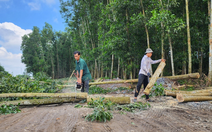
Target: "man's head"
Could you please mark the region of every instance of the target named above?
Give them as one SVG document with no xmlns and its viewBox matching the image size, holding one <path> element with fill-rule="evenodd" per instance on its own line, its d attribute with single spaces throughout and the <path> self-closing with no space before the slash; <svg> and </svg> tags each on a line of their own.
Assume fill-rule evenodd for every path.
<svg viewBox="0 0 212 132">
<path fill-rule="evenodd" d="M 149 57 L 151 57 L 153 52 L 151 48 L 147 48 L 145 53 L 147 53 L 145 54 Z"/>
<path fill-rule="evenodd" d="M 74 57 L 78 62 L 80 58 L 80 52 L 79 51 L 75 51 L 74 53 Z"/>
</svg>

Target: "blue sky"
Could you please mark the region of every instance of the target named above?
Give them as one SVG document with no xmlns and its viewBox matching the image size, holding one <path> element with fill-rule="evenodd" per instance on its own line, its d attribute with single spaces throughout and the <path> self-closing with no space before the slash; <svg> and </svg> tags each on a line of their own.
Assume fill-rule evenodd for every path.
<svg viewBox="0 0 212 132">
<path fill-rule="evenodd" d="M 8 71 L 14 75 L 22 74 L 25 68 L 25 66 L 21 61 L 21 57 L 22 53 L 20 49 L 21 43 L 21 37 L 25 34 L 31 33 L 32 31 L 33 26 L 38 26 L 41 30 L 46 22 L 52 25 L 54 31 L 64 31 L 66 25 L 65 24 L 64 20 L 61 16 L 60 11 L 59 13 L 60 8 L 60 4 L 59 0 L 0 0 L 0 64 Z"/>
</svg>

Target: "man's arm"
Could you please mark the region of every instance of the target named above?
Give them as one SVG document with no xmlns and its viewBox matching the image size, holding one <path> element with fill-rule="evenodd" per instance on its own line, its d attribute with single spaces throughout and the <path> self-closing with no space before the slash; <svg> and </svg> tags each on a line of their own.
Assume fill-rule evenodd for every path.
<svg viewBox="0 0 212 132">
<path fill-rule="evenodd" d="M 83 70 L 84 69 L 80 70 L 79 83 L 83 82 L 82 81 Z"/>
<path fill-rule="evenodd" d="M 151 64 L 155 64 L 161 62 L 162 59 L 156 60 L 152 60 L 150 57 L 150 62 Z"/>
</svg>

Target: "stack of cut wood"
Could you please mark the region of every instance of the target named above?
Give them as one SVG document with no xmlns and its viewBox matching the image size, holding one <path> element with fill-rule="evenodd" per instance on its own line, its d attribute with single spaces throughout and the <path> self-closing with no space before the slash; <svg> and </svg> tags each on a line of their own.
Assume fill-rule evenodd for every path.
<svg viewBox="0 0 212 132">
<path fill-rule="evenodd" d="M 165 90 L 165 95 L 170 96 L 176 97 L 179 102 L 186 102 L 201 101 L 208 101 L 212 100 L 212 88 L 207 88 L 203 90 L 200 90 L 188 91 L 172 90 Z"/>
</svg>

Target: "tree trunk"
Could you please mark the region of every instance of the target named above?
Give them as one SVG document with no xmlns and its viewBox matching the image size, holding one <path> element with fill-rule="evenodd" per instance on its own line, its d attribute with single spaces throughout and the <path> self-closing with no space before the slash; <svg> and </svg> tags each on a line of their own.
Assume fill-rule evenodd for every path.
<svg viewBox="0 0 212 132">
<path fill-rule="evenodd" d="M 189 79 L 198 79 L 200 77 L 199 73 L 194 73 L 190 74 L 183 75 L 169 76 L 165 76 L 162 78 L 168 78 L 172 80 L 176 80 Z M 94 83 L 92 82 L 88 84 L 90 85 L 95 85 L 106 84 L 110 84 L 125 83 L 137 83 L 138 81 L 138 79 L 128 79 L 130 80 L 126 80 L 112 81 L 102 82 Z M 69 85 L 62 85 L 65 86 L 69 86 Z M 150 78 L 149 78 L 150 80 L 152 79 Z M 123 72 L 124 74 L 124 69 Z M 73 85 L 70 85 L 70 87 L 71 86 Z M 160 76 L 159 78 L 161 78 Z"/>
<path fill-rule="evenodd" d="M 54 79 L 54 65 L 52 55 L 51 57 L 52 69 L 52 79 Z"/>
<path fill-rule="evenodd" d="M 120 57 L 118 57 L 118 66 L 117 73 L 117 77 L 119 77 L 120 67 Z"/>
<path fill-rule="evenodd" d="M 57 75 L 58 73 L 57 78 L 59 78 L 59 63 L 58 50 L 58 44 L 56 44 L 57 56 Z"/>
<path fill-rule="evenodd" d="M 0 94 L 0 98 L 7 97 L 52 97 L 57 98 L 55 97 L 62 98 L 66 98 L 64 97 L 69 98 L 84 99 L 88 98 L 87 97 L 87 93 L 2 93 L 4 94 Z"/>
<path fill-rule="evenodd" d="M 111 74 L 110 78 L 113 79 L 113 70 L 114 58 L 114 54 L 112 54 L 111 65 Z"/>
<path fill-rule="evenodd" d="M 212 96 L 203 96 L 205 95 L 201 96 L 194 96 L 182 94 L 177 94 L 177 98 L 178 102 L 189 102 L 204 101 L 208 101 L 212 100 Z"/>
<path fill-rule="evenodd" d="M 211 84 L 212 80 L 212 2 L 209 4 L 211 4 L 210 9 L 210 27 L 209 36 L 210 34 L 209 39 L 209 72 L 208 77 Z"/>
<path fill-rule="evenodd" d="M 162 32 L 161 37 L 161 58 L 164 59 L 164 34 L 165 36 L 164 29 L 164 25 L 162 21 L 161 24 L 161 28 Z M 162 0 L 160 0 L 161 8 L 162 11 L 163 9 L 163 5 Z M 161 73 L 161 76 L 163 76 L 163 70 Z"/>
<path fill-rule="evenodd" d="M 132 68 L 132 61 L 131 59 L 131 64 L 130 75 L 130 79 L 133 79 L 133 75 Z"/>
<path fill-rule="evenodd" d="M 101 63 L 101 79 L 103 76 L 103 63 Z"/>
<path fill-rule="evenodd" d="M 145 24 L 145 29 L 147 37 L 147 47 L 150 48 L 149 37 L 148 29 L 146 25 Z M 142 12 L 144 17 L 145 17 L 145 13 L 143 4 L 142 0 L 140 0 L 141 2 Z"/>
<path fill-rule="evenodd" d="M 84 99 L 69 98 L 49 98 L 47 99 L 38 99 L 24 100 L 8 101 L 0 102 L 0 105 L 4 105 L 2 104 L 8 105 L 10 104 L 15 105 L 19 105 L 17 104 L 24 105 L 28 105 L 26 106 L 31 105 L 39 105 L 54 104 L 68 103 L 72 102 L 73 103 L 75 102 L 76 103 L 81 101 L 82 100 Z"/>
<path fill-rule="evenodd" d="M 148 95 L 149 95 L 149 94 L 151 90 L 158 78 L 164 68 L 166 64 L 167 63 L 161 62 L 160 63 L 158 67 L 152 77 L 150 81 L 146 87 L 144 91 L 145 94 Z"/>
<path fill-rule="evenodd" d="M 188 56 L 189 60 L 188 73 L 190 74 L 192 71 L 192 63 L 191 52 L 191 48 L 190 33 L 189 18 L 189 13 L 188 4 L 188 0 L 185 0 L 186 4 L 186 14 L 187 28 L 187 32 L 188 46 Z"/>
<path fill-rule="evenodd" d="M 173 53 L 172 46 L 171 37 L 169 35 L 168 39 L 169 38 L 170 49 L 171 57 L 171 62 L 172 72 L 172 76 L 175 76 L 174 65 L 173 57 Z"/>
<path fill-rule="evenodd" d="M 105 101 L 108 100 L 109 100 L 114 103 L 119 104 L 130 104 L 130 97 L 105 97 Z M 88 97 L 87 99 L 87 103 L 91 102 L 92 101 L 91 98 L 94 100 L 99 100 L 99 97 Z"/>
<path fill-rule="evenodd" d="M 97 60 L 95 59 L 94 72 L 93 78 L 96 79 L 97 75 Z"/>
<path fill-rule="evenodd" d="M 173 90 L 165 90 L 165 95 L 170 96 L 176 97 L 177 93 L 189 94 L 192 95 L 193 93 L 193 95 L 201 93 L 208 93 L 212 92 L 212 90 L 210 89 L 206 89 L 208 90 L 201 90 L 187 91 Z"/>
</svg>

